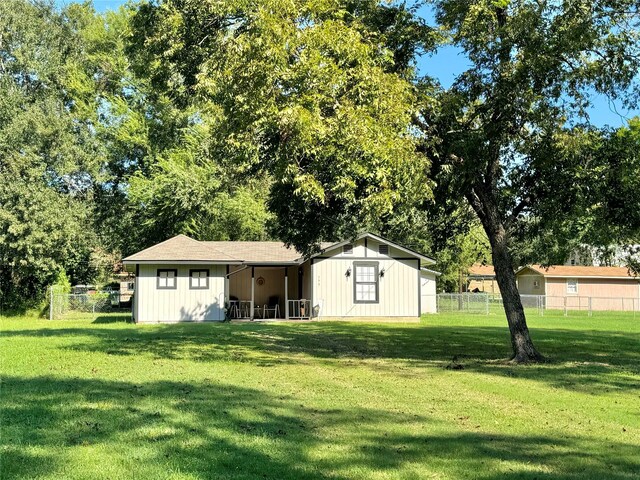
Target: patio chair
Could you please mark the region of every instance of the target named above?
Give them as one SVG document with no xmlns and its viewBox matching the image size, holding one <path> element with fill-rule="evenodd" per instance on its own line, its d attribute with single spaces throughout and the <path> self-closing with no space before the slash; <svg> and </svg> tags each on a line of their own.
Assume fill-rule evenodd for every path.
<svg viewBox="0 0 640 480">
<path fill-rule="evenodd" d="M 229 299 L 229 318 L 239 318 L 240 314 L 239 306 L 239 302 L 238 298 L 234 296 L 230 296 Z"/>
<path fill-rule="evenodd" d="M 279 302 L 280 298 L 279 296 L 270 296 L 268 300 L 268 304 L 264 305 L 263 310 L 263 318 L 268 318 L 269 312 L 273 312 L 274 318 L 279 318 L 280 316 Z"/>
</svg>

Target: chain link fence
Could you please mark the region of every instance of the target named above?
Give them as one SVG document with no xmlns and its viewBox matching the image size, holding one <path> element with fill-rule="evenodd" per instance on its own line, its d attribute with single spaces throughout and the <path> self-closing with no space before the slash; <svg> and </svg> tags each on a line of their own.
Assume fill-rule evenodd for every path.
<svg viewBox="0 0 640 480">
<path fill-rule="evenodd" d="M 484 294 L 466 293 L 456 294 L 443 293 L 436 295 L 437 312 L 458 312 L 462 311 L 468 313 L 489 314 L 490 308 L 489 294 Z"/>
<path fill-rule="evenodd" d="M 64 293 L 56 290 L 52 286 L 49 296 L 49 320 L 64 319 L 85 318 L 99 314 L 106 313 L 114 313 L 131 314 L 132 294 L 122 294 L 117 291 L 98 291 L 79 294 Z"/>
<path fill-rule="evenodd" d="M 582 315 L 591 316 L 608 312 L 617 312 L 640 318 L 640 298 L 606 297 L 569 296 L 520 295 L 521 301 L 527 314 L 535 314 L 540 316 L 549 315 L 576 316 Z M 504 314 L 502 297 L 498 294 L 478 293 L 442 293 L 436 295 L 437 312 L 461 312 L 475 314 Z"/>
</svg>

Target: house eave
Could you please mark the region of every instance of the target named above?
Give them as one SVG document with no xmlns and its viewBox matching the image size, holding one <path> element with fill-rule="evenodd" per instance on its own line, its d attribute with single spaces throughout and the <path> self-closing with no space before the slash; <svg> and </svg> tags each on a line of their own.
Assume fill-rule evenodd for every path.
<svg viewBox="0 0 640 480">
<path fill-rule="evenodd" d="M 273 261 L 261 262 L 237 260 L 190 260 L 186 259 L 174 260 L 167 259 L 155 260 L 149 260 L 123 259 L 123 265 L 149 264 L 166 265 L 172 264 L 173 265 L 242 265 L 259 267 L 260 266 L 296 266 L 301 264 L 303 262 L 297 261 Z"/>
<path fill-rule="evenodd" d="M 599 276 L 577 275 L 541 275 L 547 278 L 562 278 L 593 279 L 612 279 L 627 280 L 631 280 L 640 281 L 640 277 L 632 277 L 626 276 L 628 277 L 618 276 Z"/>
<path fill-rule="evenodd" d="M 197 260 L 179 259 L 181 260 L 170 259 L 148 260 L 149 259 L 141 260 L 128 258 L 122 261 L 123 265 L 148 264 L 157 264 L 164 265 L 171 264 L 186 265 L 190 264 L 205 265 L 217 264 L 226 265 L 235 265 L 242 264 L 242 261 L 230 260 L 203 260 L 201 259 Z"/>
<path fill-rule="evenodd" d="M 441 276 L 442 274 L 443 273 L 433 270 L 423 267 L 420 268 L 421 272 L 429 273 L 433 274 L 437 276 Z"/>
</svg>

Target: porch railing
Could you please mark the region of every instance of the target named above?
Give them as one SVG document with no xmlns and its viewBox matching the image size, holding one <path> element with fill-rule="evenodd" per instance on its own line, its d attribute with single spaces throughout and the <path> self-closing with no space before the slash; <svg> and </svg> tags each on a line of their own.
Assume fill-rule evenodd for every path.
<svg viewBox="0 0 640 480">
<path fill-rule="evenodd" d="M 288 315 L 290 319 L 311 319 L 311 301 L 306 299 L 301 299 L 299 300 L 288 300 Z"/>
</svg>

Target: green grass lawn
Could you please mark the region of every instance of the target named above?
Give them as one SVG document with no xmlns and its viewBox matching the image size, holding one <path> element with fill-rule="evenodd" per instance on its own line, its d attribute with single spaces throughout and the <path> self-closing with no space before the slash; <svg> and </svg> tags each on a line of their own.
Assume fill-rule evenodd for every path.
<svg viewBox="0 0 640 480">
<path fill-rule="evenodd" d="M 533 366 L 515 366 L 500 360 L 509 354 L 508 332 L 501 317 L 450 315 L 426 316 L 421 324 L 291 323 L 192 324 L 143 326 L 126 323 L 123 316 L 100 316 L 94 319 L 54 321 L 23 317 L 0 318 L 1 402 L 0 473 L 2 478 L 95 479 L 294 479 L 317 478 L 348 479 L 640 479 L 640 318 L 610 314 L 592 318 L 530 317 L 534 341 L 551 362 Z"/>
</svg>

